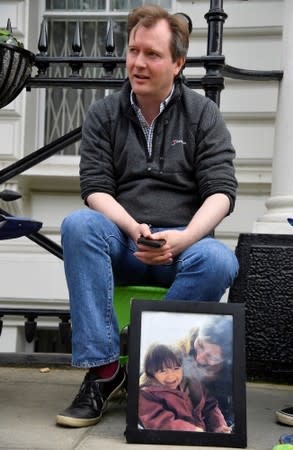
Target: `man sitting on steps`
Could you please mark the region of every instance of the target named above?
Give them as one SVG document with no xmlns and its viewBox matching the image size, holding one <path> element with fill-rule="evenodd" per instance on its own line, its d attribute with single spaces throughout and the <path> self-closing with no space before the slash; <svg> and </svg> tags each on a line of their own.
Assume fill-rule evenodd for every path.
<svg viewBox="0 0 293 450">
<path fill-rule="evenodd" d="M 218 302 L 237 274 L 238 262 L 233 252 L 213 237 L 213 229 L 233 210 L 237 186 L 233 164 L 235 153 L 227 128 L 215 103 L 187 87 L 183 82 L 181 76 L 189 45 L 188 22 L 181 15 L 172 15 L 159 6 L 148 5 L 136 9 L 128 16 L 128 48 L 126 64 L 129 78 L 121 90 L 94 103 L 89 110 L 83 126 L 80 169 L 81 194 L 88 208 L 73 213 L 64 220 L 61 230 L 65 270 L 69 292 L 72 323 L 72 365 L 88 370 L 79 392 L 70 406 L 57 416 L 57 424 L 74 427 L 88 426 L 97 423 L 106 409 L 110 398 L 125 383 L 125 374 L 119 363 L 119 329 L 113 305 L 114 285 L 148 285 L 169 287 L 164 300 L 181 300 Z M 145 245 L 137 242 L 141 236 L 146 239 Z M 159 239 L 159 247 L 149 246 Z"/>
</svg>

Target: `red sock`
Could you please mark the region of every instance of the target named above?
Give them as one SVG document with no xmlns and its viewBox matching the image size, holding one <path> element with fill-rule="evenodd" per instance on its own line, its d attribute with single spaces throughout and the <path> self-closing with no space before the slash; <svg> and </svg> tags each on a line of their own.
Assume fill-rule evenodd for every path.
<svg viewBox="0 0 293 450">
<path fill-rule="evenodd" d="M 101 366 L 97 367 L 93 367 L 89 369 L 90 371 L 100 378 L 106 379 L 107 378 L 111 378 L 115 373 L 118 367 L 118 361 L 114 361 L 114 362 Z"/>
</svg>

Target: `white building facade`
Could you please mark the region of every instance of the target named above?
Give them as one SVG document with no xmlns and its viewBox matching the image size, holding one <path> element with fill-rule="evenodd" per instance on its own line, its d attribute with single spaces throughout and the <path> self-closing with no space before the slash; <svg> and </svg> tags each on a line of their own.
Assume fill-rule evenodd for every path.
<svg viewBox="0 0 293 450">
<path fill-rule="evenodd" d="M 236 173 L 239 184 L 238 197 L 234 213 L 217 228 L 216 236 L 234 249 L 240 233 L 261 232 L 290 233 L 291 229 L 285 221 L 292 204 L 290 193 L 291 181 L 290 168 L 293 158 L 290 154 L 290 132 L 293 128 L 283 117 L 287 117 L 286 104 L 288 95 L 277 81 L 254 81 L 234 80 L 226 78 L 220 107 L 231 133 L 236 152 Z M 103 45 L 107 21 L 112 16 L 118 37 L 117 48 L 120 57 L 125 55 L 125 23 L 127 11 L 142 2 L 99 0 L 79 1 L 61 0 L 0 0 L 0 28 L 6 28 L 6 19 L 10 18 L 15 36 L 24 43 L 25 48 L 36 54 L 41 22 L 45 17 L 49 25 L 50 52 L 67 52 L 71 44 L 66 39 L 73 29 L 73 23 L 77 20 L 82 23 L 82 30 L 87 36 L 82 53 L 89 56 L 97 53 L 97 45 Z M 259 70 L 284 70 L 284 80 L 290 92 L 290 47 L 290 37 L 282 31 L 293 29 L 293 9 L 290 0 L 224 0 L 224 10 L 228 16 L 224 25 L 223 52 L 227 64 L 244 69 Z M 73 98 L 68 89 L 58 90 L 58 95 L 44 89 L 33 89 L 29 92 L 23 91 L 14 101 L 0 110 L 0 170 L 82 124 L 83 113 L 96 95 L 92 91 L 85 93 L 78 89 Z M 15 215 L 29 217 L 43 222 L 42 233 L 60 244 L 60 226 L 63 219 L 68 213 L 83 206 L 79 193 L 78 165 L 79 159 L 77 147 L 73 147 L 64 152 L 53 156 L 1 186 L 0 190 L 12 189 L 22 193 L 22 199 L 9 203 L 0 200 L 0 207 Z M 44 250 L 26 238 L 0 241 L 0 307 L 17 307 L 68 308 L 68 296 L 62 261 Z M 158 3 L 174 12 L 183 12 L 189 15 L 193 22 L 189 56 L 201 56 L 207 53 L 207 23 L 204 17 L 210 6 L 210 0 L 165 0 Z M 0 352 L 34 352 L 34 342 L 28 344 L 24 339 L 23 317 L 3 317 L 4 325 L 0 342 Z M 38 319 L 38 327 L 45 330 L 57 328 L 57 319 Z M 279 167 L 278 161 L 274 160 L 277 145 L 279 154 L 284 154 L 285 166 Z M 186 76 L 199 72 L 186 69 Z M 281 124 L 276 121 L 278 110 L 280 115 Z M 97 95 L 107 95 L 106 91 Z M 272 187 L 273 176 L 275 183 Z"/>
</svg>

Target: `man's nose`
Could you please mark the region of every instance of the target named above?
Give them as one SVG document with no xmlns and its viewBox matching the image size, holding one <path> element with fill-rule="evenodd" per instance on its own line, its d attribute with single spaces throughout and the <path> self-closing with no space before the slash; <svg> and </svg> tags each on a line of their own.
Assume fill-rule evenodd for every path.
<svg viewBox="0 0 293 450">
<path fill-rule="evenodd" d="M 197 354 L 196 360 L 199 364 L 204 365 L 208 364 L 207 363 L 207 359 L 205 354 L 203 353 L 199 353 L 201 354 Z"/>
<path fill-rule="evenodd" d="M 137 54 L 135 61 L 135 65 L 138 67 L 145 67 L 146 65 L 146 63 L 144 55 L 141 52 Z"/>
</svg>

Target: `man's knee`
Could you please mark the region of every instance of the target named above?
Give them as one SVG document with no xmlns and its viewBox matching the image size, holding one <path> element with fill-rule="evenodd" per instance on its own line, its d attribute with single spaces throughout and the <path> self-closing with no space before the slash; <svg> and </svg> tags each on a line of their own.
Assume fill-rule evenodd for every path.
<svg viewBox="0 0 293 450">
<path fill-rule="evenodd" d="M 104 216 L 97 212 L 90 209 L 81 209 L 70 214 L 64 219 L 61 225 L 61 237 L 68 236 L 79 238 L 78 237 L 86 236 L 91 229 L 97 230 L 98 226 L 103 222 Z"/>
<path fill-rule="evenodd" d="M 208 250 L 208 256 L 210 263 L 210 267 L 217 275 L 217 277 L 226 277 L 228 285 L 231 285 L 238 272 L 239 266 L 237 259 L 233 251 L 228 248 L 225 244 L 219 241 L 214 240 L 214 244 Z"/>
<path fill-rule="evenodd" d="M 213 273 L 216 277 L 225 275 L 229 278 L 231 283 L 233 281 L 238 272 L 239 265 L 236 257 L 234 253 L 223 243 L 215 239 L 205 239 L 196 245 L 195 257 L 198 257 L 206 271 L 210 272 L 211 276 Z"/>
<path fill-rule="evenodd" d="M 64 219 L 61 225 L 61 235 L 64 235 L 68 233 L 74 232 L 76 229 L 81 227 L 85 223 L 84 218 L 84 217 L 87 213 L 87 211 L 81 210 L 79 211 L 75 211 L 64 218 Z"/>
</svg>

